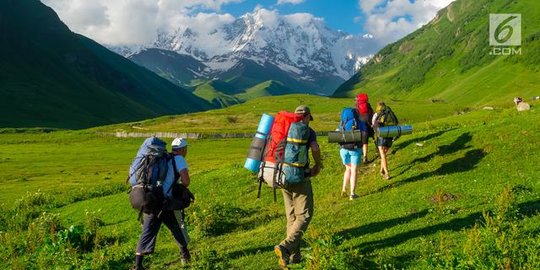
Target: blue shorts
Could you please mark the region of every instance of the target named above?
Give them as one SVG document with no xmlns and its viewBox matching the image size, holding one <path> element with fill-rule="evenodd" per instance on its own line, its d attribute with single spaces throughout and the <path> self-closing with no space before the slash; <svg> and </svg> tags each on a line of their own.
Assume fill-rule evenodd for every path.
<svg viewBox="0 0 540 270">
<path fill-rule="evenodd" d="M 353 150 L 348 150 L 344 148 L 340 149 L 340 154 L 342 161 L 344 165 L 348 165 L 350 164 L 359 165 L 361 162 L 362 153 L 362 149 L 360 148 Z"/>
</svg>

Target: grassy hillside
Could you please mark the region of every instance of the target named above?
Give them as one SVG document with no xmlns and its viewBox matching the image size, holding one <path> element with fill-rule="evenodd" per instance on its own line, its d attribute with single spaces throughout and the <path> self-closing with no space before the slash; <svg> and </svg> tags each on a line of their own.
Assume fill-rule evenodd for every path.
<svg viewBox="0 0 540 270">
<path fill-rule="evenodd" d="M 41 126 L 67 128 L 78 128 L 143 119 L 166 114 L 176 114 L 198 111 L 211 108 L 210 104 L 187 91 L 174 85 L 166 80 L 120 56 L 109 51 L 91 40 L 73 33 L 63 24 L 53 10 L 47 7 L 37 0 L 20 1 L 6 0 L 0 2 L 0 29 L 2 37 L 0 41 L 0 127 L 30 127 Z"/>
<path fill-rule="evenodd" d="M 458 0 L 439 12 L 434 20 L 420 29 L 397 42 L 389 45 L 383 49 L 356 75 L 336 90 L 335 96 L 350 96 L 360 91 L 383 96 L 412 100 L 433 100 L 471 106 L 496 105 L 510 102 L 514 96 L 521 96 L 527 99 L 540 94 L 536 86 L 540 83 L 540 58 L 537 52 L 540 48 L 540 23 L 537 19 L 540 15 L 540 3 L 536 1 L 515 0 L 475 1 Z M 522 13 L 522 54 L 509 56 L 490 55 L 489 36 L 489 13 Z"/>
<path fill-rule="evenodd" d="M 244 102 L 260 97 L 275 96 L 280 96 L 295 93 L 280 82 L 271 80 L 263 82 L 244 90 L 237 90 L 234 85 L 218 80 L 209 82 L 205 83 L 196 87 L 193 93 L 198 96 L 210 102 L 219 108 L 226 107 Z"/>
<path fill-rule="evenodd" d="M 535 269 L 539 267 L 540 182 L 537 173 L 540 134 L 535 125 L 540 119 L 537 107 L 540 103 L 533 103 L 533 111 L 518 114 L 514 109 L 473 112 L 415 124 L 415 134 L 401 137 L 396 143 L 389 158 L 391 178 L 388 182 L 379 178 L 377 161 L 362 166 L 358 191 L 361 199 L 351 202 L 339 196 L 342 170 L 336 145 L 326 143 L 326 137 L 318 138 L 322 148 L 324 168 L 321 174 L 313 180 L 315 196 L 315 216 L 306 236 L 306 260 L 296 269 L 446 269 L 450 268 L 489 269 L 501 268 L 505 265 L 511 269 Z M 98 135 L 91 131 L 63 132 L 41 134 L 0 134 L 1 182 L 4 191 L 0 196 L 4 210 L 0 212 L 1 267 L 12 269 L 35 268 L 113 269 L 128 268 L 132 263 L 133 252 L 140 230 L 135 211 L 130 209 L 124 185 L 127 168 L 142 139 L 121 139 Z M 257 186 L 252 175 L 241 167 L 251 140 L 247 139 L 190 141 L 188 160 L 197 202 L 188 211 L 189 226 L 195 260 L 191 269 L 276 269 L 277 263 L 271 248 L 284 236 L 285 220 L 280 195 L 276 204 L 272 203 L 271 189 L 264 188 L 260 202 L 256 198 Z M 166 229 L 160 233 L 156 252 L 145 261 L 153 268 L 181 269 L 178 264 L 178 250 Z M 370 151 L 370 161 L 376 157 Z"/>
<path fill-rule="evenodd" d="M 218 108 L 228 107 L 235 104 L 239 104 L 241 102 L 238 98 L 233 95 L 228 94 L 230 87 L 226 83 L 217 81 L 211 81 L 213 82 L 208 82 L 200 85 L 196 87 L 193 93 L 199 97 L 208 101 Z"/>
</svg>

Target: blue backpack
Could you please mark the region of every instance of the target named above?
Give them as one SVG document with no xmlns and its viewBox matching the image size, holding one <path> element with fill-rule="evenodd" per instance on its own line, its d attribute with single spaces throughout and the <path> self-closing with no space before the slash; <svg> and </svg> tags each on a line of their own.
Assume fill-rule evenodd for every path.
<svg viewBox="0 0 540 270">
<path fill-rule="evenodd" d="M 171 158 L 166 149 L 166 143 L 160 139 L 155 137 L 151 137 L 146 139 L 140 147 L 136 155 L 131 164 L 129 172 L 128 180 L 131 186 L 130 195 L 130 200 L 132 207 L 146 213 L 157 213 L 162 209 L 164 200 L 162 184 L 167 175 L 168 167 L 167 161 Z"/>
<path fill-rule="evenodd" d="M 352 108 L 344 108 L 341 113 L 340 125 L 338 129 L 343 132 L 353 132 L 357 131 L 364 132 L 366 131 L 366 127 L 365 122 L 361 121 L 360 116 L 357 110 Z M 359 143 L 342 143 L 341 146 L 346 149 L 351 150 L 355 149 L 359 147 Z"/>
<path fill-rule="evenodd" d="M 296 184 L 305 180 L 305 167 L 308 162 L 308 146 L 309 134 L 310 134 L 308 125 L 302 122 L 295 122 L 290 125 L 288 132 L 286 144 L 284 152 L 284 157 L 282 171 L 282 184 Z"/>
</svg>

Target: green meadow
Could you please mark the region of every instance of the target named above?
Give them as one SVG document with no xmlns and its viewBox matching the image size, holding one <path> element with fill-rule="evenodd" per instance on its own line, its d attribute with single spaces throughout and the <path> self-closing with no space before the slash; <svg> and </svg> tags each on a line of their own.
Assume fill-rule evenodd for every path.
<svg viewBox="0 0 540 270">
<path fill-rule="evenodd" d="M 540 145 L 538 102 L 532 103 L 533 111 L 518 113 L 512 108 L 496 108 L 492 111 L 427 102 L 388 101 L 403 122 L 414 124 L 415 133 L 396 140 L 389 158 L 391 180 L 385 181 L 378 175 L 378 161 L 370 144 L 370 163 L 361 166 L 358 188 L 359 200 L 353 201 L 340 197 L 343 168 L 336 145 L 327 143 L 325 135 L 318 138 L 322 148 L 324 169 L 313 181 L 315 197 L 315 215 L 305 237 L 304 261 L 291 269 L 538 269 L 540 265 L 540 179 L 538 172 Z M 292 110 L 299 102 L 311 105 L 315 119 L 313 127 L 319 130 L 332 130 L 337 125 L 339 108 L 350 105 L 350 100 L 295 95 L 297 96 L 262 98 L 226 109 L 77 131 L 31 132 L 4 129 L 0 137 L 0 202 L 2 209 L 0 217 L 0 269 L 127 269 L 133 265 L 134 250 L 141 230 L 136 211 L 129 206 L 126 181 L 128 166 L 144 138 L 117 138 L 104 133 L 120 130 L 129 130 L 135 125 L 148 131 L 201 132 L 213 133 L 239 131 L 254 132 L 261 112 L 275 113 L 277 109 Z M 258 186 L 253 175 L 242 167 L 251 139 L 191 140 L 187 158 L 192 178 L 191 190 L 196 194 L 196 203 L 187 210 L 187 220 L 194 260 L 190 269 L 278 269 L 272 248 L 285 236 L 285 218 L 280 191 L 274 204 L 272 189 L 263 186 L 261 200 L 256 198 Z M 151 269 L 182 269 L 179 263 L 179 251 L 167 229 L 160 230 L 156 252 L 144 261 Z M 229 122 L 227 117 L 237 117 Z"/>
<path fill-rule="evenodd" d="M 252 132 L 256 129 L 262 113 L 266 113 L 274 115 L 279 111 L 292 111 L 300 104 L 308 105 L 316 116 L 316 120 L 311 124 L 316 131 L 330 131 L 335 129 L 339 122 L 341 108 L 354 106 L 354 99 L 348 98 L 333 98 L 310 95 L 287 95 L 285 96 L 276 96 L 262 97 L 223 109 L 175 116 L 165 116 L 149 120 L 112 125 L 94 128 L 89 130 L 106 133 L 117 132 L 134 132 L 138 133 L 167 131 L 172 132 L 223 133 Z M 402 123 L 412 123 L 423 122 L 462 113 L 475 108 L 453 103 L 434 103 L 427 99 L 423 100 L 411 100 L 389 99 L 388 103 L 399 116 Z M 370 98 L 373 105 L 383 97 L 374 95 Z"/>
</svg>

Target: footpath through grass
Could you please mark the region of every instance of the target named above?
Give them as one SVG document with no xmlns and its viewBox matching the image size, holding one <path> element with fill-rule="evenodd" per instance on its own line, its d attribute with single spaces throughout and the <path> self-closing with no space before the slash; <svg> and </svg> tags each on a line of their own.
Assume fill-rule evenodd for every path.
<svg viewBox="0 0 540 270">
<path fill-rule="evenodd" d="M 351 201 L 339 196 L 343 169 L 339 157 L 337 145 L 326 143 L 326 137 L 318 138 L 323 151 L 324 168 L 320 176 L 313 179 L 315 198 L 315 215 L 305 238 L 304 262 L 293 267 L 311 269 L 474 269 L 485 268 L 534 269 L 540 267 L 540 226 L 540 179 L 537 173 L 540 147 L 539 112 L 535 110 L 519 114 L 513 110 L 479 111 L 417 124 L 413 135 L 404 136 L 397 141 L 389 158 L 391 179 L 385 182 L 378 174 L 378 160 L 362 166 L 358 188 L 359 200 Z M 130 208 L 124 183 L 128 165 L 143 139 L 122 139 L 98 136 L 90 132 L 56 132 L 47 134 L 0 134 L 2 202 L 4 210 L 0 216 L 1 268 L 8 269 L 89 269 L 117 269 L 130 267 L 140 230 L 135 211 Z M 256 200 L 257 186 L 252 175 L 242 168 L 250 139 L 191 141 L 187 158 L 192 176 L 192 189 L 198 200 L 187 212 L 194 259 L 191 269 L 277 269 L 277 262 L 271 248 L 285 236 L 285 223 L 281 195 L 278 190 L 278 202 L 273 204 L 271 189 L 264 187 L 261 200 Z M 179 252 L 167 230 L 163 228 L 159 235 L 156 252 L 144 262 L 153 269 L 179 269 Z M 376 159 L 371 144 L 370 160 Z"/>
</svg>

